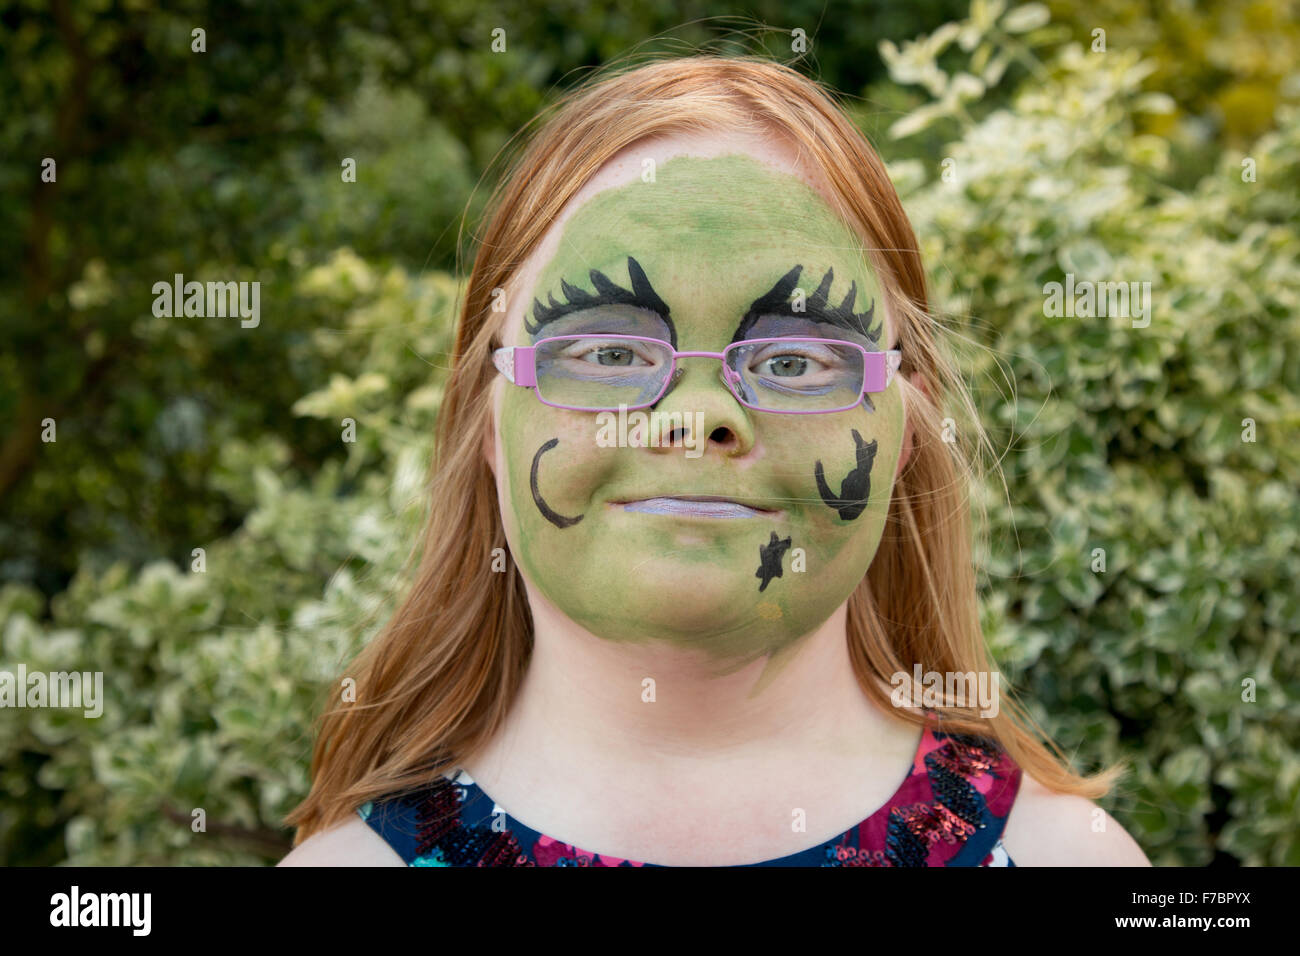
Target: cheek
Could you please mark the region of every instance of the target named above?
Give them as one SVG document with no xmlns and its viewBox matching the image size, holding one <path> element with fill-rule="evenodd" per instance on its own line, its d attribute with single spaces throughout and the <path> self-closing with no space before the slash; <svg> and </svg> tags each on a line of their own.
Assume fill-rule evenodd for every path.
<svg viewBox="0 0 1300 956">
<path fill-rule="evenodd" d="M 853 572 L 859 564 L 864 572 L 876 550 L 888 511 L 896 467 L 901 451 L 903 412 L 897 389 L 874 397 L 876 409 L 873 413 L 861 407 L 851 411 L 822 416 L 807 416 L 797 429 L 774 429 L 763 438 L 773 460 L 778 462 L 792 502 L 791 516 L 793 532 L 807 537 L 806 549 L 833 565 L 847 562 Z"/>
<path fill-rule="evenodd" d="M 551 408 L 520 392 L 518 397 L 508 396 L 503 405 L 501 424 L 504 500 L 508 503 L 507 522 L 525 539 L 545 530 L 560 531 L 580 525 L 611 464 L 610 457 L 595 441 L 596 427 L 593 416 Z"/>
</svg>

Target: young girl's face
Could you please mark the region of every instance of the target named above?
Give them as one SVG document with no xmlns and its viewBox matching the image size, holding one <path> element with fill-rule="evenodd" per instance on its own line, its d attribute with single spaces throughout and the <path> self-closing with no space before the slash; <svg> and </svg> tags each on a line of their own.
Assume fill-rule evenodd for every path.
<svg viewBox="0 0 1300 956">
<path fill-rule="evenodd" d="M 718 359 L 678 358 L 678 378 L 653 409 L 689 430 L 673 447 L 610 447 L 618 416 L 544 406 L 533 391 L 499 381 L 495 395 L 498 427 L 494 462 L 507 537 L 515 560 L 531 586 L 571 620 L 600 638 L 619 643 L 668 642 L 729 667 L 775 653 L 822 625 L 860 583 L 879 545 L 903 437 L 904 417 L 898 380 L 848 411 L 798 415 L 756 411 L 739 403 L 721 379 Z M 739 148 L 709 156 L 685 155 L 659 142 L 605 168 L 548 235 L 521 276 L 522 299 L 511 304 L 503 339 L 505 345 L 530 345 L 545 337 L 583 333 L 638 335 L 675 343 L 675 349 L 719 352 L 738 339 L 789 336 L 833 338 L 884 351 L 894 342 L 879 283 L 857 240 L 792 166 L 774 166 L 768 151 Z M 708 513 L 687 513 L 662 497 L 717 495 L 737 503 Z M 572 308 L 568 302 L 612 291 L 616 303 Z"/>
</svg>

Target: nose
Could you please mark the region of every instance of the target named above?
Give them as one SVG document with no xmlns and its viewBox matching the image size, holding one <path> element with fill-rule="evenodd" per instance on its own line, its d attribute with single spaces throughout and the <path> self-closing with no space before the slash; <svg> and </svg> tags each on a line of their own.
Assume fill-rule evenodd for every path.
<svg viewBox="0 0 1300 956">
<path fill-rule="evenodd" d="M 665 417 L 671 426 L 663 432 L 665 439 L 663 446 L 649 449 L 662 454 L 681 444 L 707 451 L 712 447 L 728 456 L 744 456 L 754 445 L 753 425 L 747 409 L 739 403 L 726 385 L 727 369 L 717 358 L 680 357 L 665 394 L 650 409 Z M 716 362 L 718 367 L 712 376 L 704 365 L 708 362 Z M 686 367 L 689 362 L 695 362 L 695 368 Z M 703 435 L 695 434 L 698 425 Z"/>
</svg>

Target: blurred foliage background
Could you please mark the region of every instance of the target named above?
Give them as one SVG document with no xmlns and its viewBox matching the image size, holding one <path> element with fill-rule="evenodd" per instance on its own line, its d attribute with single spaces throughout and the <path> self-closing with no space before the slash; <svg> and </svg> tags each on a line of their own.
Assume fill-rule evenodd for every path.
<svg viewBox="0 0 1300 956">
<path fill-rule="evenodd" d="M 1300 23 L 1295 2 L 946 2 L 640 2 L 634 5 L 418 2 L 157 3 L 152 0 L 6 0 L 0 7 L 0 555 L 0 669 L 104 671 L 104 716 L 54 709 L 0 710 L 0 861 L 9 864 L 254 864 L 278 860 L 290 844 L 280 819 L 305 793 L 317 695 L 385 618 L 424 505 L 420 495 L 475 218 L 499 171 L 499 151 L 540 108 L 599 64 L 631 53 L 764 52 L 828 83 L 887 161 L 924 247 L 937 318 L 951 330 L 1005 474 L 979 488 L 990 531 L 981 561 L 984 621 L 1002 670 L 1083 770 L 1127 754 L 1136 770 L 1105 804 L 1157 864 L 1300 865 L 1297 628 L 1300 341 Z M 262 321 L 154 318 L 152 285 L 178 272 L 188 280 L 260 280 Z M 1152 320 L 1046 317 L 1043 286 L 1066 275 L 1153 283 Z M 40 181 L 43 158 L 57 160 L 57 183 Z M 791 53 L 793 29 L 808 34 L 808 54 Z M 343 158 L 356 159 L 357 182 L 341 182 Z M 44 418 L 57 420 L 57 442 L 40 440 Z M 341 441 L 342 419 L 355 419 L 357 442 Z M 206 29 L 206 52 L 191 51 L 193 28 Z M 495 27 L 506 29 L 507 50 L 491 51 Z"/>
</svg>

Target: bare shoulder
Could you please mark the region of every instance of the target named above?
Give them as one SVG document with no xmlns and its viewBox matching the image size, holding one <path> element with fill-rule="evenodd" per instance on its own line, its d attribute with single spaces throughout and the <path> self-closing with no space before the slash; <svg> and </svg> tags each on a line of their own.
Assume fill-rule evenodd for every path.
<svg viewBox="0 0 1300 956">
<path fill-rule="evenodd" d="M 1003 832 L 1003 845 L 1016 866 L 1151 866 L 1150 862 L 1136 842 L 1120 824 L 1094 802 L 1082 797 L 1058 793 L 1045 787 L 1027 773 L 1022 773 L 1020 788 Z"/>
<path fill-rule="evenodd" d="M 315 834 L 293 849 L 277 866 L 405 866 L 404 861 L 377 833 L 357 815 L 352 819 L 329 830 Z"/>
</svg>

